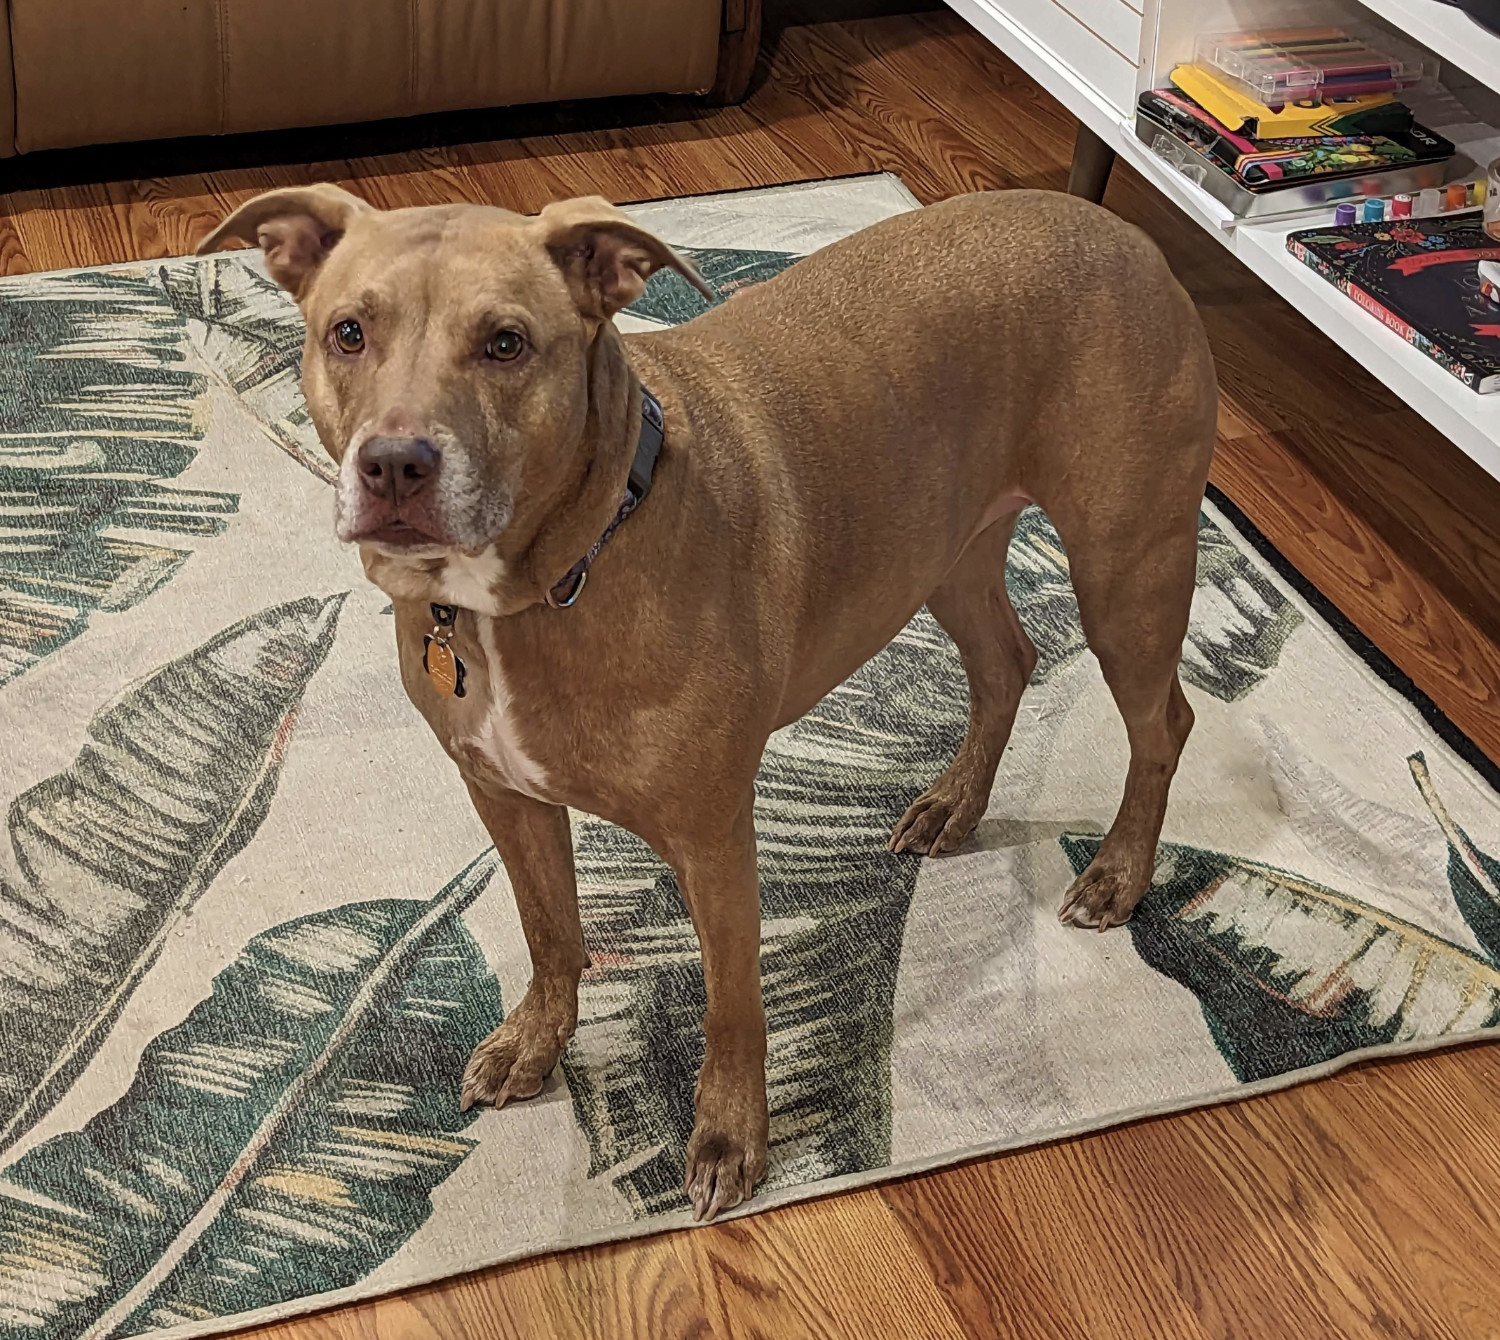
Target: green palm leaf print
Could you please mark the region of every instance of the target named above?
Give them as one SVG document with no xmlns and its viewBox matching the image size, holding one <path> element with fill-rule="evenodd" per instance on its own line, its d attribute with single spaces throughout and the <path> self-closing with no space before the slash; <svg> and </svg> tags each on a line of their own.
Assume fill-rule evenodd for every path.
<svg viewBox="0 0 1500 1340">
<path fill-rule="evenodd" d="M 493 852 L 485 852 L 430 901 L 392 899 L 347 905 L 282 924 L 254 938 L 215 979 L 211 997 L 146 1047 L 131 1089 L 79 1131 L 56 1137 L 28 1152 L 0 1176 L 0 1338 L 18 1340 L 39 1332 L 97 1340 L 239 1313 L 347 1286 L 390 1256 L 431 1214 L 430 1193 L 456 1169 L 476 1143 L 462 1133 L 477 1114 L 459 1112 L 456 1080 L 474 1045 L 500 1022 L 498 987 L 461 916 L 498 868 Z"/>
<path fill-rule="evenodd" d="M 171 578 L 190 551 L 163 538 L 215 536 L 238 506 L 236 495 L 175 487 L 170 482 L 193 462 L 204 437 L 198 407 L 209 381 L 187 363 L 184 322 L 143 269 L 23 277 L 0 281 L 0 684 L 18 677 L 83 631 L 93 610 L 126 610 Z"/>
<path fill-rule="evenodd" d="M 343 594 L 279 604 L 241 621 L 132 686 L 93 715 L 86 742 L 72 766 L 26 790 L 10 805 L 9 828 L 16 874 L 0 874 L 0 1121 L 0 1150 L 10 1145 L 60 1098 L 93 1053 L 184 912 L 199 898 L 226 862 L 247 844 L 268 812 L 303 691 L 331 648 Z"/>
<path fill-rule="evenodd" d="M 1304 620 L 1300 612 L 1206 514 L 1200 514 L 1196 591 L 1180 672 L 1183 681 L 1225 702 L 1235 702 L 1249 694 L 1277 664 L 1290 635 Z M 1032 683 L 1040 683 L 1081 655 L 1086 645 L 1061 539 L 1044 513 L 1033 505 L 1019 516 L 1007 562 L 1007 588 L 1021 621 L 1039 652 Z"/>
<path fill-rule="evenodd" d="M 769 279 L 786 269 L 799 258 L 795 253 L 758 249 L 677 247 L 678 252 L 694 263 L 701 275 L 722 300 L 731 296 L 740 289 Z M 653 275 L 644 294 L 627 311 L 630 315 L 665 325 L 677 325 L 709 309 L 710 303 L 675 271 L 663 270 Z"/>
<path fill-rule="evenodd" d="M 1457 906 L 1476 939 L 1491 959 L 1500 965 L 1500 862 L 1478 847 L 1464 830 L 1454 822 L 1439 795 L 1423 754 L 1419 752 L 1408 757 L 1408 764 L 1419 791 L 1442 831 L 1449 847 L 1448 878 Z"/>
<path fill-rule="evenodd" d="M 305 334 L 304 320 L 290 296 L 243 256 L 223 255 L 175 261 L 159 266 L 155 274 L 171 306 L 179 314 L 204 363 L 230 387 L 240 403 L 255 416 L 272 440 L 298 463 L 326 482 L 332 482 L 337 470 L 318 438 L 301 392 L 300 371 Z"/>
<path fill-rule="evenodd" d="M 1165 842 L 1159 849 L 1154 883 L 1128 925 L 1138 953 L 1148 965 L 1195 991 L 1217 1048 L 1243 1083 L 1323 1063 L 1353 1050 L 1470 1031 L 1500 1023 L 1500 968 L 1465 949 L 1345 894 L 1259 862 Z M 1083 871 L 1099 847 L 1099 837 L 1070 833 L 1059 839 L 1075 871 Z"/>
</svg>

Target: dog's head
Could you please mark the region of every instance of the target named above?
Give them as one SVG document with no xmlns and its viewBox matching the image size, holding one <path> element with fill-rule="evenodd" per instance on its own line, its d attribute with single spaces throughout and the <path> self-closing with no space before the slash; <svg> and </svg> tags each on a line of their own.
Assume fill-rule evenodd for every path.
<svg viewBox="0 0 1500 1340">
<path fill-rule="evenodd" d="M 270 274 L 296 298 L 308 327 L 302 367 L 304 395 L 321 440 L 338 463 L 336 521 L 338 536 L 390 556 L 430 557 L 483 554 L 580 476 L 590 414 L 590 378 L 597 341 L 613 315 L 639 297 L 654 270 L 670 266 L 707 293 L 693 267 L 617 209 L 598 197 L 563 201 L 527 218 L 499 208 L 459 205 L 382 211 L 330 184 L 262 194 L 233 213 L 198 247 L 201 255 L 234 238 L 262 248 Z"/>
</svg>

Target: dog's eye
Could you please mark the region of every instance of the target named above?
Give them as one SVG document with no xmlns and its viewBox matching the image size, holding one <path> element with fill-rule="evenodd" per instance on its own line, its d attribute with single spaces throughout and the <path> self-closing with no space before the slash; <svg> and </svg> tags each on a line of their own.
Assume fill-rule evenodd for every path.
<svg viewBox="0 0 1500 1340">
<path fill-rule="evenodd" d="M 348 354 L 358 354 L 364 349 L 364 337 L 362 329 L 357 320 L 345 319 L 336 324 L 332 332 L 335 345 L 342 352 Z"/>
<path fill-rule="evenodd" d="M 498 361 L 514 361 L 525 349 L 525 339 L 518 331 L 508 329 L 500 331 L 490 339 L 485 348 L 485 353 L 488 358 Z"/>
</svg>

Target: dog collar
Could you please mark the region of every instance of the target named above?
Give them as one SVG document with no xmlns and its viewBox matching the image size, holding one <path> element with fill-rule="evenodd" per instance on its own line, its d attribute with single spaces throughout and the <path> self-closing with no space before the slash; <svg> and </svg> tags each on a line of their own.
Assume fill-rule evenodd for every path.
<svg viewBox="0 0 1500 1340">
<path fill-rule="evenodd" d="M 611 536 L 644 499 L 652 487 L 654 468 L 664 440 L 664 420 L 661 404 L 646 388 L 641 387 L 641 424 L 637 447 L 628 478 L 625 495 L 613 519 L 588 551 L 546 594 L 546 603 L 557 610 L 571 607 L 584 589 L 590 566 Z"/>
</svg>

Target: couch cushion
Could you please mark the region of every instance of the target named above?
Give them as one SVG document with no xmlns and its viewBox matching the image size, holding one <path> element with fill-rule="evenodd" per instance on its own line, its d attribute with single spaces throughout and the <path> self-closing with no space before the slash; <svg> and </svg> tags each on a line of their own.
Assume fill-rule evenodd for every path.
<svg viewBox="0 0 1500 1340">
<path fill-rule="evenodd" d="M 714 78 L 721 0 L 363 0 L 351 5 L 315 0 L 107 0 L 10 0 L 16 91 L 16 143 L 21 152 L 82 144 L 356 121 L 437 110 L 628 93 L 703 91 Z"/>
<path fill-rule="evenodd" d="M 550 101 L 576 97 L 658 92 L 704 92 L 714 81 L 722 0 L 418 0 L 415 105 L 423 111 L 511 102 Z"/>
<path fill-rule="evenodd" d="M 14 94 L 9 23 L 8 0 L 0 0 L 0 157 L 11 156 L 15 151 L 14 118 Z"/>
<path fill-rule="evenodd" d="M 317 125 L 397 116 L 410 113 L 410 45 L 412 0 L 357 0 L 353 3 L 329 3 L 325 0 L 219 0 L 223 12 L 219 56 L 223 63 L 222 129 L 227 133 L 293 125 Z"/>
<path fill-rule="evenodd" d="M 104 139 L 147 138 L 191 133 L 194 128 L 217 128 L 220 81 L 215 5 L 195 0 L 131 0 L 129 21 L 122 18 L 120 0 L 11 0 L 11 28 L 16 84 L 16 146 L 21 151 L 99 141 L 104 127 L 119 127 Z"/>
</svg>

